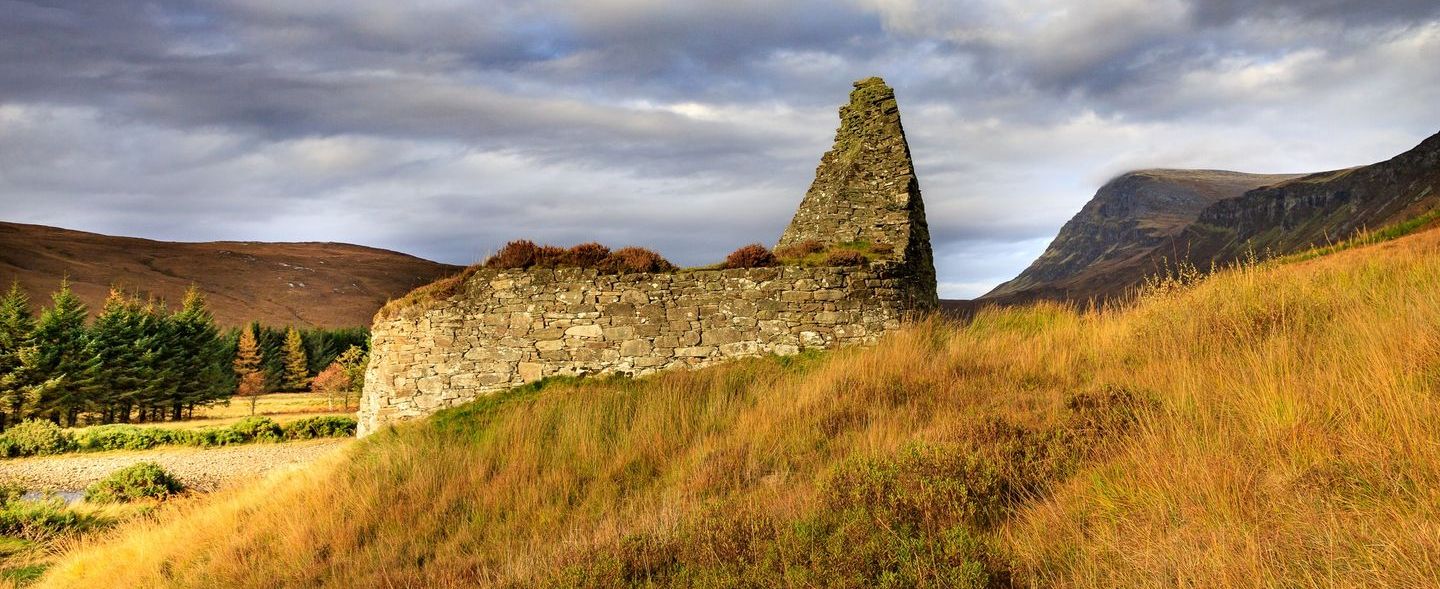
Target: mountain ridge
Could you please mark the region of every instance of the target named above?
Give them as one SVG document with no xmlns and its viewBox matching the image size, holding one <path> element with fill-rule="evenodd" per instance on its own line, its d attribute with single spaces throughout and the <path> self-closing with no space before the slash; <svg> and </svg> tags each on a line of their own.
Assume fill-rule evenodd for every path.
<svg viewBox="0 0 1440 589">
<path fill-rule="evenodd" d="M 1041 299 L 1081 301 L 1119 297 L 1148 277 L 1183 262 L 1204 268 L 1229 263 L 1246 256 L 1286 254 L 1347 239 L 1362 231 L 1404 221 L 1440 204 L 1440 133 L 1401 154 L 1374 164 L 1308 174 L 1252 174 L 1219 170 L 1150 169 L 1125 173 L 1107 182 L 1083 208 L 1065 224 L 1043 254 L 1016 277 L 980 297 L 981 301 L 1007 303 Z"/>
</svg>

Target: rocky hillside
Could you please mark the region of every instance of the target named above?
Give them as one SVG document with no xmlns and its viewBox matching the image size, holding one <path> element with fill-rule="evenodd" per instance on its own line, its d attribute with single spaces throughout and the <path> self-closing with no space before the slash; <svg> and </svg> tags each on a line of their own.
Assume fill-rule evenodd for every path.
<svg viewBox="0 0 1440 589">
<path fill-rule="evenodd" d="M 1066 223 L 1043 255 L 1017 277 L 986 294 L 985 298 L 1014 297 L 1018 295 L 1063 295 L 1072 292 L 1094 292 L 1118 274 L 1131 278 L 1143 268 L 1137 266 L 1163 243 L 1179 234 L 1196 219 L 1205 208 L 1219 201 L 1237 197 L 1251 189 L 1297 177 L 1293 175 L 1262 175 L 1210 170 L 1144 170 L 1125 174 L 1106 183 L 1075 217 Z"/>
<path fill-rule="evenodd" d="M 1260 255 L 1289 253 L 1351 237 L 1361 230 L 1377 228 L 1421 215 L 1440 203 L 1440 135 L 1436 135 L 1406 153 L 1373 165 L 1308 175 L 1260 175 L 1208 170 L 1150 170 L 1128 173 L 1107 183 L 1081 211 L 1065 225 L 1041 257 L 1017 277 L 986 294 L 981 300 L 1004 302 L 1040 299 L 1085 300 L 1118 295 L 1146 277 L 1182 259 L 1202 268 L 1228 263 L 1254 252 Z"/>
<path fill-rule="evenodd" d="M 103 301 L 112 284 L 177 303 L 190 284 L 197 284 L 205 293 L 218 322 L 229 327 L 256 319 L 267 324 L 328 327 L 369 326 L 373 314 L 388 300 L 459 269 L 392 251 L 338 243 L 270 243 L 242 242 L 179 243 L 110 236 L 35 225 L 0 223 L 0 286 L 18 280 L 37 306 L 44 304 L 61 279 L 68 276 L 74 291 L 95 311 Z"/>
</svg>

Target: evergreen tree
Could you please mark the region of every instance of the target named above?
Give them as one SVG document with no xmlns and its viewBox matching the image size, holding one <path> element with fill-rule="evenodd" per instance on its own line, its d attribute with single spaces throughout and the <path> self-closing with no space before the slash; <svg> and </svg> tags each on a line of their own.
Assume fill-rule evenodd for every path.
<svg viewBox="0 0 1440 589">
<path fill-rule="evenodd" d="M 23 419 L 27 403 L 27 382 L 21 358 L 26 349 L 31 346 L 35 325 L 34 318 L 30 310 L 28 297 L 16 280 L 0 302 L 0 430 Z"/>
<path fill-rule="evenodd" d="M 52 306 L 42 313 L 35 327 L 33 353 L 23 355 L 24 366 L 34 379 L 31 388 L 36 394 L 36 410 L 55 422 L 73 426 L 83 410 L 91 389 L 87 368 L 86 343 L 88 337 L 86 324 L 87 308 L 71 291 L 67 280 L 63 280 L 58 291 L 52 295 Z"/>
<path fill-rule="evenodd" d="M 167 410 L 181 384 L 182 377 L 178 359 L 182 351 L 175 327 L 162 302 L 151 300 L 141 310 L 139 331 L 141 335 L 139 346 L 143 351 L 140 362 L 146 379 L 145 387 L 133 400 L 137 421 L 159 421 L 164 419 Z M 121 420 L 127 420 L 130 416 L 122 410 Z"/>
<path fill-rule="evenodd" d="M 213 317 L 206 307 L 205 300 L 199 289 L 192 285 L 187 291 L 181 310 L 171 317 L 180 354 L 177 364 L 180 375 L 177 393 L 171 404 L 172 419 L 182 419 L 182 411 L 191 410 L 196 406 L 213 403 L 224 398 L 228 392 L 224 363 L 225 346 L 214 323 Z"/>
<path fill-rule="evenodd" d="M 282 387 L 286 390 L 293 391 L 304 390 L 308 385 L 309 379 L 308 364 L 301 334 L 296 328 L 290 327 L 286 334 L 284 351 L 285 359 Z"/>
<path fill-rule="evenodd" d="M 255 413 L 255 405 L 259 395 L 265 390 L 260 349 L 255 333 L 257 326 L 252 325 L 242 328 L 232 366 L 237 382 L 236 396 L 250 397 L 251 409 L 251 415 Z"/>
<path fill-rule="evenodd" d="M 148 389 L 151 377 L 143 362 L 145 351 L 143 344 L 143 313 L 139 302 L 118 289 L 112 289 L 100 314 L 92 325 L 86 345 L 88 360 L 87 372 L 94 396 L 87 405 L 93 410 L 101 413 L 101 422 L 108 423 L 119 418 L 121 412 L 128 418 L 129 409 Z"/>
</svg>

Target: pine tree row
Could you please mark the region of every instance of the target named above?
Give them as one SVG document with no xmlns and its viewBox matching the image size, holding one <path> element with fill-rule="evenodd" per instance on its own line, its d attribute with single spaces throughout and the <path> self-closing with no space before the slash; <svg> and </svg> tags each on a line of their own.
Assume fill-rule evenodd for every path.
<svg viewBox="0 0 1440 589">
<path fill-rule="evenodd" d="M 217 328 L 201 293 L 192 286 L 178 311 L 167 310 L 164 305 L 113 289 L 94 321 L 87 325 L 88 309 L 63 281 L 51 304 L 36 317 L 31 311 L 28 296 L 16 284 L 0 300 L 0 430 L 26 419 L 43 419 L 67 426 L 81 424 L 175 420 L 188 418 L 196 407 L 227 401 L 235 393 L 257 395 L 268 392 L 305 390 L 313 376 L 340 358 L 361 357 L 369 335 L 363 328 L 322 330 L 275 329 L 254 324 L 224 334 Z"/>
<path fill-rule="evenodd" d="M 15 284 L 0 302 L 0 417 L 0 424 L 16 423 L 22 419 L 41 418 L 72 427 L 82 421 L 100 423 L 181 419 L 197 406 L 218 402 L 230 395 L 225 366 L 225 345 L 198 289 L 190 288 L 179 311 L 169 312 L 161 306 L 114 289 L 93 323 L 87 326 L 87 309 L 64 281 L 52 297 L 52 305 L 34 319 L 23 291 Z"/>
</svg>

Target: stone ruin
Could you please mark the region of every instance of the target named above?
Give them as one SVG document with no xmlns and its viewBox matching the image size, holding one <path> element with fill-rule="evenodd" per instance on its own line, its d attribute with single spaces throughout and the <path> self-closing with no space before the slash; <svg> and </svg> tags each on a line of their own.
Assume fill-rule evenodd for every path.
<svg viewBox="0 0 1440 589">
<path fill-rule="evenodd" d="M 360 436 L 394 422 L 419 417 L 484 395 L 552 376 L 618 373 L 639 376 L 674 368 L 697 368 L 736 358 L 770 354 L 791 355 L 805 349 L 870 344 L 907 320 L 937 309 L 936 278 L 922 200 L 893 90 L 877 77 L 856 82 L 848 104 L 842 107 L 833 148 L 822 157 L 815 179 L 776 248 L 813 240 L 823 244 L 860 245 L 881 254 L 866 265 L 830 267 L 786 266 L 613 275 L 582 268 L 506 270 L 482 268 L 469 275 L 452 296 L 420 298 L 378 315 L 372 330 L 372 350 L 358 416 Z"/>
</svg>

